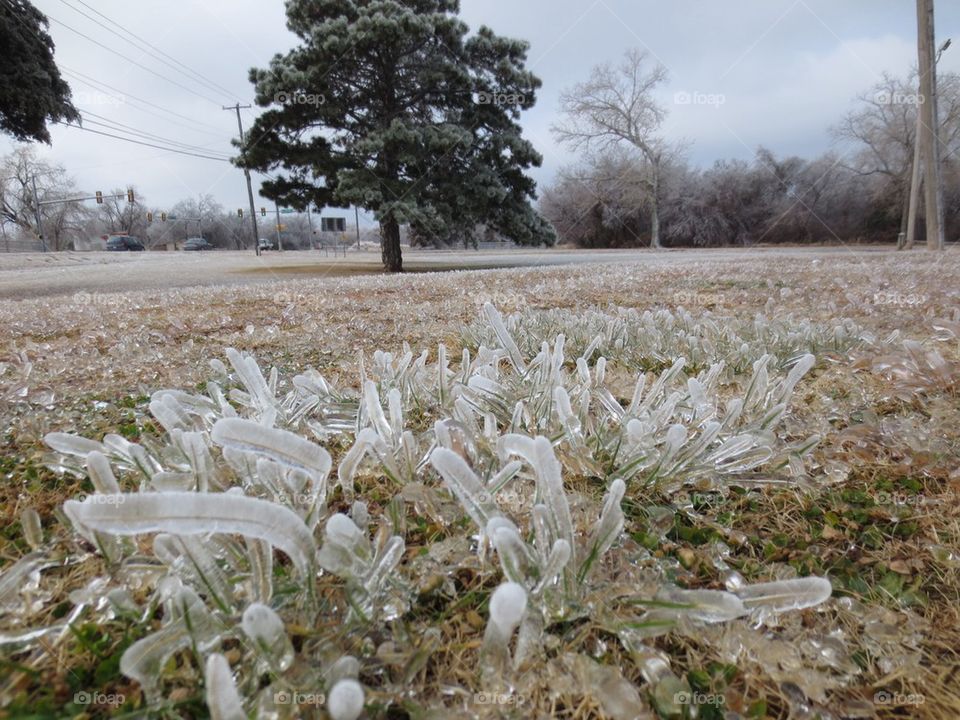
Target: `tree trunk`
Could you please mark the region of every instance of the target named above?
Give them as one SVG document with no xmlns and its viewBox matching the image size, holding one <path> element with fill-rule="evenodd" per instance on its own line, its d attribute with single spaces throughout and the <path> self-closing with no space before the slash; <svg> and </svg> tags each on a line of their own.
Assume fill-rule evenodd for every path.
<svg viewBox="0 0 960 720">
<path fill-rule="evenodd" d="M 660 237 L 659 202 L 659 167 L 654 164 L 653 173 L 651 199 L 651 248 L 658 249 L 662 248 Z"/>
<path fill-rule="evenodd" d="M 900 220 L 899 231 L 897 242 L 897 250 L 904 249 L 908 225 L 910 196 L 910 188 L 907 183 L 904 183 L 904 188 L 902 192 L 903 198 Z"/>
<path fill-rule="evenodd" d="M 402 272 L 402 261 L 400 241 L 400 229 L 397 220 L 391 215 L 382 220 L 380 224 L 382 259 L 385 269 L 389 272 Z"/>
</svg>

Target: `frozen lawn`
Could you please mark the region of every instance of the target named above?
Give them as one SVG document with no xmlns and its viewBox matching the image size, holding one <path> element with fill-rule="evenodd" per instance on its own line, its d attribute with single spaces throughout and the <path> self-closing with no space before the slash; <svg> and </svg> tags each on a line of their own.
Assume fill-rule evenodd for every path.
<svg viewBox="0 0 960 720">
<path fill-rule="evenodd" d="M 312 366 L 343 390 L 359 392 L 360 360 L 370 373 L 374 351 L 427 350 L 435 363 L 438 343 L 445 343 L 455 368 L 463 348 L 488 332 L 476 322 L 485 301 L 525 318 L 513 327 L 569 327 L 569 360 L 576 357 L 575 321 L 593 308 L 613 318 L 625 310 L 685 310 L 719 338 L 728 327 L 755 328 L 758 348 L 763 351 L 765 317 L 787 333 L 797 327 L 842 328 L 834 345 L 818 337 L 817 365 L 798 385 L 780 432 L 791 442 L 816 433 L 823 438 L 795 483 L 749 486 L 688 508 L 662 488 L 627 485 L 625 537 L 609 562 L 627 565 L 625 553 L 644 553 L 679 586 L 717 590 L 734 570 L 752 583 L 816 574 L 830 579 L 835 594 L 823 605 L 774 618 L 762 634 L 740 619 L 729 624 L 685 625 L 629 646 L 594 614 L 552 626 L 539 665 L 523 675 L 516 717 L 619 717 L 609 697 L 632 697 L 623 682 L 637 687 L 644 704 L 668 713 L 667 686 L 725 698 L 727 708 L 755 718 L 828 710 L 837 717 L 960 717 L 960 696 L 955 677 L 960 633 L 960 255 L 833 250 L 572 253 L 406 253 L 408 268 L 438 271 L 454 263 L 518 268 L 380 276 L 373 252 L 335 260 L 311 253 L 123 254 L 0 256 L 0 424 L 4 437 L 0 570 L 29 552 L 20 521 L 29 507 L 39 511 L 49 555 L 68 562 L 46 571 L 25 598 L 0 586 L 0 641 L 65 616 L 77 598 L 69 596 L 104 569 L 89 545 L 77 545 L 53 513 L 68 499 L 91 491 L 89 482 L 48 470 L 42 438 L 52 431 L 99 439 L 110 431 L 138 441 L 163 434 L 146 407 L 157 389 L 200 390 L 227 347 L 247 352 L 288 379 Z M 431 708 L 449 717 L 515 711 L 476 704 L 477 668 L 490 594 L 502 579 L 498 564 L 468 553 L 459 572 L 437 558 L 438 581 L 426 577 L 404 622 L 380 624 L 351 649 L 362 657 L 369 704 Z M 53 648 L 44 642 L 1 646 L 0 701 L 15 715 L 31 710 L 55 716 L 102 709 L 72 705 L 77 691 L 122 694 L 129 713 L 141 702 L 138 685 L 120 675 L 116 662 L 131 640 L 147 631 L 116 618 L 98 629 L 90 613 Z M 405 566 L 438 541 L 454 556 L 476 530 L 470 523 L 417 517 L 412 500 L 408 505 Z M 610 359 L 610 382 L 623 387 L 642 370 L 654 377 L 672 363 L 670 333 L 660 338 L 666 355 L 653 357 L 653 348 L 620 347 Z M 194 659 L 183 654 L 169 681 L 181 714 L 195 716 L 203 698 Z M 401 488 L 369 468 L 357 482 L 374 518 Z M 579 498 L 594 504 L 603 496 L 588 475 L 565 474 Z M 686 349 L 703 354 L 734 351 L 684 339 Z M 658 530 L 652 506 L 677 514 Z M 520 341 L 527 358 L 539 347 L 536 332 Z M 330 444 L 335 470 L 347 444 Z M 350 504 L 333 494 L 330 507 L 345 512 Z M 313 630 L 287 627 L 306 644 Z M 679 685 L 665 685 L 662 658 Z M 704 705 L 700 717 L 720 717 L 715 706 Z M 326 575 L 320 593 L 336 592 Z M 439 488 L 435 473 L 420 479 Z M 368 670 L 382 661 L 383 675 Z M 368 704 L 369 717 L 384 716 Z"/>
<path fill-rule="evenodd" d="M 109 293 L 148 289 L 153 290 L 219 285 L 241 285 L 302 278 L 319 279 L 357 275 L 375 275 L 383 273 L 378 249 L 366 244 L 361 251 L 350 246 L 345 255 L 312 251 L 263 252 L 259 258 L 251 251 L 188 252 L 0 254 L 0 298 L 12 299 L 97 292 Z M 652 253 L 640 250 L 577 251 L 573 250 L 447 251 L 405 250 L 404 267 L 414 273 L 447 270 L 546 266 L 588 263 L 639 263 L 645 266 L 685 264 L 702 260 L 732 263 L 764 253 L 782 257 L 868 257 L 885 252 L 874 249 L 851 250 L 840 248 L 825 250 L 797 248 L 786 250 L 719 250 Z"/>
</svg>

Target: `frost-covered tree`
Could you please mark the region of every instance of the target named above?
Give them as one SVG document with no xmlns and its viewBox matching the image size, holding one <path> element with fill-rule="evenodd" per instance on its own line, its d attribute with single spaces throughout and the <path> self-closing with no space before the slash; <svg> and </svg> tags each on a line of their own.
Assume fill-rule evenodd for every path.
<svg viewBox="0 0 960 720">
<path fill-rule="evenodd" d="M 212 232 L 220 219 L 226 212 L 221 204 L 210 193 L 183 199 L 172 206 L 169 213 L 170 219 L 167 223 L 169 241 L 183 241 L 192 237 L 202 237 L 212 243 Z"/>
<path fill-rule="evenodd" d="M 40 214 L 44 234 L 50 250 L 67 250 L 81 234 L 80 226 L 87 214 L 81 203 L 71 202 L 43 204 L 47 200 L 62 200 L 76 196 L 80 192 L 64 167 L 52 164 L 38 157 L 35 148 L 29 145 L 20 145 L 10 154 L 0 159 L 0 221 L 7 227 L 4 232 L 9 232 L 15 227 L 14 235 L 28 242 L 36 242 L 40 234 L 37 227 L 37 198 L 41 201 Z"/>
<path fill-rule="evenodd" d="M 903 79 L 886 74 L 868 91 L 859 96 L 857 106 L 843 117 L 840 123 L 832 129 L 834 136 L 849 152 L 848 167 L 864 178 L 877 206 L 877 214 L 888 220 L 889 224 L 898 223 L 900 233 L 907 231 L 907 212 L 916 137 L 917 111 L 921 103 L 917 91 L 918 80 L 915 72 Z M 960 77 L 955 73 L 943 73 L 938 78 L 938 116 L 940 120 L 940 136 L 945 172 L 950 173 L 950 166 L 960 149 Z"/>
<path fill-rule="evenodd" d="M 148 209 L 140 192 L 134 188 L 136 199 L 134 203 L 128 202 L 125 196 L 127 188 L 112 188 L 105 199 L 103 204 L 93 208 L 107 233 L 125 233 L 142 239 L 146 235 L 148 223 L 147 216 Z"/>
<path fill-rule="evenodd" d="M 558 139 L 576 149 L 608 151 L 617 148 L 627 147 L 639 154 L 644 173 L 650 217 L 651 247 L 660 248 L 660 209 L 663 169 L 679 155 L 681 148 L 666 141 L 659 132 L 667 111 L 657 102 L 654 92 L 667 78 L 667 69 L 660 64 L 652 63 L 647 52 L 634 49 L 627 52 L 621 64 L 615 67 L 605 63 L 594 68 L 589 79 L 576 85 L 561 96 L 561 106 L 566 120 L 552 128 Z"/>
<path fill-rule="evenodd" d="M 79 121 L 80 117 L 71 100 L 70 88 L 62 78 L 54 61 L 54 43 L 46 30 L 48 23 L 46 16 L 26 0 L 3 0 L 0 4 L 0 45 L 3 49 L 4 58 L 0 68 L 0 129 L 18 140 L 51 143 L 46 123 L 61 121 Z"/>
<path fill-rule="evenodd" d="M 286 54 L 274 56 L 269 68 L 251 70 L 259 105 L 266 108 L 246 137 L 238 163 L 276 176 L 264 184 L 263 194 L 290 207 L 356 205 L 374 212 L 380 224 L 383 262 L 388 271 L 401 271 L 400 225 L 406 223 L 420 236 L 450 237 L 471 234 L 480 222 L 521 244 L 553 243 L 553 229 L 531 206 L 536 186 L 524 171 L 541 163 L 541 157 L 521 133 L 519 114 L 534 105 L 540 82 L 525 66 L 527 43 L 500 37 L 484 26 L 473 35 L 458 16 L 459 0 L 288 0 L 288 26 L 301 43 Z"/>
</svg>

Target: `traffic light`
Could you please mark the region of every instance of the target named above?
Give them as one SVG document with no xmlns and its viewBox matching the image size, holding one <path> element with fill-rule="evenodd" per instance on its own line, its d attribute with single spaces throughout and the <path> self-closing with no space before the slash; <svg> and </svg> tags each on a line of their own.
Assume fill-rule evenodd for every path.
<svg viewBox="0 0 960 720">
<path fill-rule="evenodd" d="M 153 221 L 153 213 L 151 212 L 147 212 L 146 216 L 148 223 L 152 223 Z"/>
<path fill-rule="evenodd" d="M 243 211 L 242 207 L 241 209 L 238 209 L 237 213 L 238 217 L 242 219 L 244 214 Z"/>
<path fill-rule="evenodd" d="M 99 204 L 103 204 L 103 195 L 101 191 L 96 191 L 95 194 L 96 202 Z"/>
<path fill-rule="evenodd" d="M 267 212 L 265 207 L 261 207 L 260 212 L 261 210 L 261 216 L 266 216 Z"/>
<path fill-rule="evenodd" d="M 161 215 L 161 220 L 162 222 L 166 222 L 167 220 L 167 214 L 166 212 L 162 212 Z"/>
<path fill-rule="evenodd" d="M 127 199 L 129 203 L 134 203 L 135 201 L 134 190 L 130 187 L 127 192 Z"/>
</svg>

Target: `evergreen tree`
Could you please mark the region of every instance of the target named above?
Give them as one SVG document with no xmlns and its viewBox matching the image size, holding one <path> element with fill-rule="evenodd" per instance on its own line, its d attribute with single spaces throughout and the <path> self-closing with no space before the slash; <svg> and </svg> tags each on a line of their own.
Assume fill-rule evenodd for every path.
<svg viewBox="0 0 960 720">
<path fill-rule="evenodd" d="M 80 116 L 71 102 L 70 88 L 62 78 L 54 61 L 54 43 L 46 31 L 48 19 L 27 0 L 0 0 L 0 45 L 3 49 L 3 60 L 0 64 L 0 129 L 18 140 L 51 143 L 46 123 L 61 121 L 80 121 Z"/>
<path fill-rule="evenodd" d="M 541 157 L 521 134 L 519 114 L 534 105 L 540 80 L 525 68 L 527 43 L 498 36 L 486 26 L 468 37 L 469 28 L 458 18 L 459 0 L 287 0 L 288 27 L 302 42 L 291 51 L 274 57 L 269 68 L 250 71 L 260 106 L 267 108 L 247 135 L 238 164 L 262 171 L 280 170 L 274 180 L 264 183 L 264 195 L 289 206 L 355 205 L 373 211 L 380 224 L 383 262 L 389 271 L 401 271 L 400 225 L 407 222 L 420 238 L 463 239 L 481 222 L 521 244 L 553 244 L 554 230 L 532 207 L 536 185 L 523 171 L 541 164 Z"/>
</svg>

